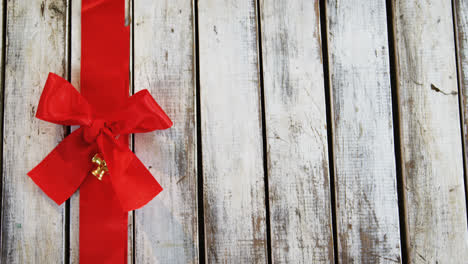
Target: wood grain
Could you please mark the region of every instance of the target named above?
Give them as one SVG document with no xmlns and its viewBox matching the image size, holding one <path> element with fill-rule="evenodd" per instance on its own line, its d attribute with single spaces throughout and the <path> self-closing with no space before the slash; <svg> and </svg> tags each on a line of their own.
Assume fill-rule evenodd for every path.
<svg viewBox="0 0 468 264">
<path fill-rule="evenodd" d="M 133 95 L 134 92 L 133 87 L 133 66 L 134 62 L 133 53 L 134 46 L 133 39 L 133 33 L 134 29 L 133 20 L 133 0 L 125 0 L 125 25 L 130 27 L 130 56 L 129 61 L 130 59 L 129 66 L 129 95 Z M 135 211 L 130 211 L 132 212 L 128 212 L 127 233 L 128 238 L 127 243 L 127 263 L 132 264 L 135 262 L 134 255 L 135 250 L 134 246 L 135 244 L 134 240 L 135 228 L 134 217 Z M 133 135 L 130 135 L 130 139 L 129 146 L 134 152 L 134 146 L 133 144 L 134 140 Z"/>
<path fill-rule="evenodd" d="M 260 5 L 261 17 L 263 66 L 267 145 L 269 196 L 272 248 L 272 262 L 277 263 L 334 263 L 330 192 L 326 116 L 321 41 L 319 1 L 310 1 L 296 0 L 287 2 L 283 1 L 262 0 Z"/>
<path fill-rule="evenodd" d="M 71 79 L 70 81 L 75 88 L 80 89 L 81 56 L 81 7 L 82 3 L 81 0 L 73 0 L 71 3 L 71 67 Z M 69 200 L 70 206 L 70 211 L 69 215 L 70 219 L 69 235 L 70 243 L 70 252 L 69 256 L 71 264 L 79 264 L 79 190 L 77 190 Z M 79 127 L 75 126 L 71 128 L 74 130 Z"/>
<path fill-rule="evenodd" d="M 460 0 L 454 0 L 454 5 L 455 9 L 454 11 L 456 27 L 456 36 L 458 60 L 459 79 L 459 89 L 460 93 L 459 97 L 461 102 L 462 116 L 463 123 L 462 123 L 464 143 L 465 145 L 465 171 L 468 171 L 468 148 L 467 150 L 468 142 L 468 1 Z M 465 174 L 465 195 L 468 202 L 468 195 L 466 192 L 468 189 L 468 179 Z"/>
<path fill-rule="evenodd" d="M 34 1 L 8 1 L 7 6 L 5 70 L 5 77 L 3 157 L 2 220 L 2 239 L 1 262 L 10 264 L 21 263 L 64 263 L 64 206 L 58 206 L 25 174 L 36 165 L 63 139 L 65 132 L 64 127 L 36 119 L 35 115 L 39 98 L 49 72 L 54 72 L 62 76 L 67 76 L 67 11 L 68 1 L 64 0 Z"/>
<path fill-rule="evenodd" d="M 402 163 L 406 208 L 408 247 L 408 263 L 465 263 L 468 258 L 468 238 L 463 173 L 462 147 L 460 126 L 456 67 L 451 2 L 432 0 L 423 2 L 397 0 L 394 4 L 396 51 L 396 63 L 398 82 L 399 108 L 401 124 Z"/>
<path fill-rule="evenodd" d="M 332 98 L 333 124 L 333 146 L 334 152 L 338 256 L 340 263 L 378 263 L 401 262 L 399 218 L 398 211 L 393 131 L 387 31 L 386 22 L 385 1 L 379 0 L 364 4 L 360 1 L 327 1 L 327 9 L 330 80 Z"/>
<path fill-rule="evenodd" d="M 199 30 L 199 43 L 201 128 L 203 164 L 203 185 L 206 257 L 208 263 L 267 263 L 266 242 L 264 176 L 263 163 L 258 61 L 256 1 L 252 0 L 200 1 L 198 6 Z"/>
<path fill-rule="evenodd" d="M 135 2 L 135 40 L 134 44 L 135 62 L 135 92 L 147 88 L 175 124 L 167 130 L 135 135 L 135 153 L 148 168 L 165 190 L 143 208 L 136 211 L 135 219 L 136 237 L 136 263 L 198 263 L 198 224 L 197 189 L 197 160 L 195 74 L 193 1 L 167 0 L 162 1 L 140 0 Z"/>
<path fill-rule="evenodd" d="M 82 0 L 73 0 L 71 3 L 71 67 L 71 82 L 75 88 L 80 89 L 81 56 L 81 12 Z M 79 264 L 79 190 L 74 193 L 70 199 L 70 227 L 68 231 L 70 240 L 70 252 L 69 257 L 72 264 Z M 133 263 L 133 232 L 134 234 L 133 212 L 128 212 L 128 246 L 127 261 L 129 264 Z M 129 25 L 131 21 L 132 9 L 131 0 L 125 0 L 126 10 L 126 25 Z M 79 127 L 72 126 L 72 131 Z M 130 65 L 133 63 L 132 57 L 130 59 Z M 131 95 L 131 82 L 129 89 Z M 132 48 L 132 42 L 131 44 L 131 50 Z M 130 77 L 130 82 L 132 81 Z M 132 69 L 131 65 L 130 70 Z"/>
</svg>

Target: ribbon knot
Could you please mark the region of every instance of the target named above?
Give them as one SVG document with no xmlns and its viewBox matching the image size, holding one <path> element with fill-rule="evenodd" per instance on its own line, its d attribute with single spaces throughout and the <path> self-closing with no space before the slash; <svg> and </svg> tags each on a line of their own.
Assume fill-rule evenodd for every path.
<svg viewBox="0 0 468 264">
<path fill-rule="evenodd" d="M 147 90 L 143 90 L 128 98 L 125 103 L 114 112 L 104 113 L 96 113 L 83 96 L 67 81 L 55 74 L 50 73 L 39 102 L 36 117 L 49 122 L 64 125 L 78 125 L 82 126 L 68 136 L 39 164 L 32 170 L 28 174 L 43 191 L 58 204 L 61 204 L 73 194 L 93 169 L 92 157 L 97 153 L 101 153 L 110 177 L 102 178 L 103 182 L 109 180 L 123 210 L 128 211 L 136 209 L 144 205 L 160 192 L 162 188 L 147 169 L 127 146 L 115 139 L 119 136 L 126 136 L 132 133 L 142 133 L 172 127 L 172 122 L 152 97 Z"/>
<path fill-rule="evenodd" d="M 84 129 L 83 133 L 83 137 L 86 142 L 91 143 L 95 141 L 96 139 L 104 130 L 105 129 L 107 133 L 111 133 L 111 131 L 104 120 L 98 119 L 94 120 L 93 120 L 90 126 L 85 126 Z"/>
</svg>

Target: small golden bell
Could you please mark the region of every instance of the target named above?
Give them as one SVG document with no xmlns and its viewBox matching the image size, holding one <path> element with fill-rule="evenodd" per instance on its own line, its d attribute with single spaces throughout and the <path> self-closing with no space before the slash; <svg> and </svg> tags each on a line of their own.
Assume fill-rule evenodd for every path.
<svg viewBox="0 0 468 264">
<path fill-rule="evenodd" d="M 94 155 L 91 162 L 97 165 L 96 169 L 95 169 L 91 172 L 97 179 L 101 181 L 103 176 L 108 172 L 108 169 L 105 161 L 98 153 Z"/>
<path fill-rule="evenodd" d="M 95 154 L 92 159 L 92 162 L 97 165 L 100 166 L 101 166 L 103 160 L 102 159 L 99 154 Z"/>
</svg>

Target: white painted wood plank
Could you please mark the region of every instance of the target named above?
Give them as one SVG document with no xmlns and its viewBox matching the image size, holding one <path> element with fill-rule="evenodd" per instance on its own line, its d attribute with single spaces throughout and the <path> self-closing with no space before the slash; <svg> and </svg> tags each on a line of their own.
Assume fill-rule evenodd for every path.
<svg viewBox="0 0 468 264">
<path fill-rule="evenodd" d="M 261 0 L 260 5 L 261 17 L 263 65 L 268 165 L 270 218 L 271 225 L 272 259 L 273 263 L 332 263 L 334 257 L 330 193 L 326 117 L 321 41 L 319 1 L 306 1 L 302 0 L 284 1 Z"/>
<path fill-rule="evenodd" d="M 3 27 L 3 19 L 6 15 L 6 11 L 4 8 L 4 1 L 6 0 L 1 0 L 0 3 L 0 32 L 0 50 L 2 50 L 2 52 L 0 52 L 0 74 L 4 72 L 3 50 L 4 44 L 3 40 L 5 36 L 6 33 Z M 0 78 L 0 90 L 2 94 L 0 98 L 0 105 L 1 109 L 2 109 L 0 113 L 2 116 L 3 119 L 3 104 L 4 103 L 3 96 L 3 88 L 4 90 L 3 82 L 3 78 Z M 3 138 L 3 131 L 0 131 L 0 137 Z M 0 248 L 1 246 L 1 234 L 0 236 Z M 0 233 L 1 231 L 1 223 L 0 225 Z M 0 213 L 1 215 L 1 210 Z M 1 255 L 1 250 L 0 253 Z"/>
<path fill-rule="evenodd" d="M 133 50 L 134 46 L 133 41 L 133 37 L 132 37 L 134 29 L 133 20 L 133 0 L 125 0 L 125 25 L 130 27 L 130 58 L 129 71 L 130 69 L 129 76 L 129 95 L 133 95 L 133 65 L 134 61 L 133 54 Z M 127 263 L 130 264 L 134 263 L 134 250 L 135 252 L 134 245 L 134 217 L 135 211 L 128 212 L 127 233 L 128 238 L 127 243 Z M 133 135 L 130 135 L 130 140 L 129 144 L 131 149 L 134 150 L 133 141 Z"/>
<path fill-rule="evenodd" d="M 396 50 L 396 64 L 398 76 L 399 109 L 401 124 L 402 164 L 405 193 L 409 263 L 465 263 L 468 258 L 468 238 L 463 173 L 462 146 L 460 126 L 456 66 L 451 1 L 431 0 L 422 2 L 416 1 L 398 1 L 394 3 Z"/>
<path fill-rule="evenodd" d="M 71 82 L 75 88 L 80 89 L 81 56 L 81 12 L 82 0 L 73 0 L 71 3 L 71 46 Z M 75 264 L 79 264 L 79 189 L 70 199 L 70 258 L 70 263 Z M 129 264 L 133 263 L 133 212 L 129 212 L 128 217 L 128 246 L 127 261 Z M 126 0 L 126 26 L 131 22 L 131 0 Z M 73 131 L 79 127 L 72 127 Z M 132 63 L 132 59 L 130 57 L 130 63 Z M 131 78 L 130 80 L 130 88 L 131 86 Z M 130 89 L 130 95 L 132 92 Z"/>
<path fill-rule="evenodd" d="M 135 219 L 136 235 L 136 263 L 198 263 L 197 160 L 196 119 L 194 35 L 193 1 L 179 0 L 166 0 L 162 1 L 140 0 L 134 2 L 135 6 L 135 50 L 135 92 L 147 88 L 175 124 L 167 130 L 135 135 L 135 153 L 149 169 L 164 189 L 156 198 L 144 207 L 136 211 Z"/>
<path fill-rule="evenodd" d="M 456 37 L 458 52 L 459 86 L 461 106 L 463 116 L 463 133 L 465 145 L 465 170 L 468 170 L 468 152 L 467 148 L 468 140 L 468 1 L 460 0 L 454 0 L 455 11 L 454 13 L 456 17 Z M 465 174 L 465 197 L 466 195 L 468 201 L 468 195 L 466 192 L 468 189 L 468 179 Z"/>
<path fill-rule="evenodd" d="M 33 1 L 7 1 L 7 18 L 6 32 L 7 36 L 5 64 L 5 88 L 3 154 L 2 224 L 2 248 L 1 262 L 10 264 L 23 263 L 64 263 L 64 206 L 58 206 L 40 190 L 40 188 L 25 174 L 36 165 L 64 138 L 65 127 L 38 120 L 35 115 L 39 98 L 49 72 L 53 72 L 66 77 L 67 69 L 66 27 L 68 0 L 46 1 L 35 0 Z"/>
<path fill-rule="evenodd" d="M 401 262 L 400 235 L 397 197 L 392 115 L 391 88 L 389 73 L 389 60 L 385 0 L 364 2 L 360 1 L 327 1 L 328 37 L 330 68 L 330 83 L 332 92 L 334 165 L 335 177 L 338 258 L 340 263 L 378 263 Z"/>
<path fill-rule="evenodd" d="M 199 41 L 201 124 L 203 171 L 203 186 L 206 254 L 208 263 L 265 263 L 267 259 L 266 252 L 265 202 L 260 103 L 258 63 L 256 1 L 252 0 L 227 0 L 223 1 L 207 0 L 199 2 Z"/>
<path fill-rule="evenodd" d="M 81 0 L 73 0 L 71 3 L 71 67 L 71 82 L 73 86 L 79 90 L 80 88 L 81 57 L 81 7 L 82 3 Z M 69 200 L 70 202 L 70 233 L 69 237 L 70 241 L 70 253 L 69 255 L 71 264 L 79 264 L 79 190 L 77 190 Z M 72 127 L 73 131 L 79 127 Z"/>
</svg>

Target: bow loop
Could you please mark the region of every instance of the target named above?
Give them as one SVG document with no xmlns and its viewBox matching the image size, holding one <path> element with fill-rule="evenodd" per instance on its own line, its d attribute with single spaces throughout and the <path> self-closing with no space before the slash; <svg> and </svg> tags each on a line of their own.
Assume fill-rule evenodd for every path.
<svg viewBox="0 0 468 264">
<path fill-rule="evenodd" d="M 173 124 L 171 120 L 149 93 L 148 90 L 144 89 L 131 96 L 119 110 L 111 113 L 107 120 L 112 121 L 110 126 L 114 135 L 122 134 L 120 135 L 135 133 L 141 133 L 170 128 Z"/>
<path fill-rule="evenodd" d="M 84 97 L 67 81 L 61 77 L 53 73 L 50 72 L 40 99 L 36 115 L 36 117 L 42 120 L 58 124 L 70 126 L 75 125 L 90 125 L 92 122 L 92 111 L 91 107 Z"/>
</svg>

